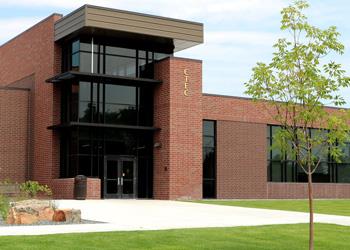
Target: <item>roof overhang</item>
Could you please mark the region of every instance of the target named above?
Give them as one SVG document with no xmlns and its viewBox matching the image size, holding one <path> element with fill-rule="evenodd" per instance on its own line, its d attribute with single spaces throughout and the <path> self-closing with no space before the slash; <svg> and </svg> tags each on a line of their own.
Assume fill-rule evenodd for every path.
<svg viewBox="0 0 350 250">
<path fill-rule="evenodd" d="M 145 131 L 159 131 L 160 129 L 161 128 L 146 126 L 139 126 L 123 125 L 109 124 L 95 123 L 75 122 L 68 122 L 66 123 L 54 125 L 47 127 L 47 129 L 56 130 L 62 130 L 69 129 L 77 127 L 85 127 L 97 129 L 102 128 L 100 129 L 112 128 L 117 129 Z"/>
<path fill-rule="evenodd" d="M 59 84 L 67 82 L 80 81 L 88 81 L 101 82 L 110 84 L 114 84 L 130 86 L 137 86 L 150 87 L 155 86 L 162 83 L 161 81 L 152 79 L 143 78 L 139 78 L 119 76 L 100 74 L 92 73 L 88 73 L 73 71 L 69 71 L 57 75 L 53 77 L 46 80 L 47 83 L 55 83 Z"/>
<path fill-rule="evenodd" d="M 55 23 L 55 42 L 60 41 L 81 35 L 103 35 L 113 38 L 132 39 L 162 45 L 173 46 L 173 51 L 176 52 L 203 43 L 203 24 L 201 23 L 187 21 L 151 15 L 100 7 L 88 5 L 85 5 L 80 8 L 65 16 Z"/>
</svg>

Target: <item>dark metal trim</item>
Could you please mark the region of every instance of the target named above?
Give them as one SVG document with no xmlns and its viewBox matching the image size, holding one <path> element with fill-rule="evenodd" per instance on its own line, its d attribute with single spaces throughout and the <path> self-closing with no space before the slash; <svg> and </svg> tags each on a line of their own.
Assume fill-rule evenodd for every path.
<svg viewBox="0 0 350 250">
<path fill-rule="evenodd" d="M 140 85 L 151 85 L 149 86 L 157 85 L 162 83 L 162 81 L 158 80 L 143 78 L 132 77 L 120 76 L 102 74 L 92 73 L 87 73 L 72 71 L 69 71 L 62 73 L 50 78 L 45 81 L 48 83 L 61 83 L 74 80 L 86 80 L 90 81 L 103 82 L 105 83 L 109 81 L 113 81 L 111 83 L 115 84 L 124 85 L 133 85 L 131 86 Z"/>
<path fill-rule="evenodd" d="M 159 128 L 147 126 L 141 126 L 121 125 L 107 124 L 95 123 L 75 122 L 69 122 L 67 123 L 60 124 L 56 125 L 53 125 L 46 128 L 54 130 L 61 129 L 75 127 L 83 127 L 102 128 L 116 128 L 123 129 L 138 130 L 142 130 L 157 131 L 161 129 Z"/>
</svg>

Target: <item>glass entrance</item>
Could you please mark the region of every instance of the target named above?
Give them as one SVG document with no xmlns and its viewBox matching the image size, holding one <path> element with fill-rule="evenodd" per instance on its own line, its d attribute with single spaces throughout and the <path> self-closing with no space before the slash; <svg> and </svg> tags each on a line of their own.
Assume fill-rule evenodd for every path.
<svg viewBox="0 0 350 250">
<path fill-rule="evenodd" d="M 105 198 L 137 198 L 137 177 L 136 158 L 128 156 L 106 156 L 105 159 L 104 195 Z"/>
</svg>

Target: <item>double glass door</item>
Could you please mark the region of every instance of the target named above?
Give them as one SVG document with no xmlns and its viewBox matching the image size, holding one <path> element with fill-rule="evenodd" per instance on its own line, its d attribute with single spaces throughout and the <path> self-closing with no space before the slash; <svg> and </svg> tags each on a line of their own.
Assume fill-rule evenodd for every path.
<svg viewBox="0 0 350 250">
<path fill-rule="evenodd" d="M 104 176 L 104 198 L 137 198 L 137 177 L 136 158 L 128 156 L 106 156 L 104 165 L 105 167 Z"/>
</svg>

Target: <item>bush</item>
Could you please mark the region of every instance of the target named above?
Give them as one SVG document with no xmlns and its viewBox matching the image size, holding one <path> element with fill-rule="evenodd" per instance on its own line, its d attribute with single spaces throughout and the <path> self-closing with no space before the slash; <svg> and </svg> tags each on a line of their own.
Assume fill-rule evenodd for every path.
<svg viewBox="0 0 350 250">
<path fill-rule="evenodd" d="M 20 188 L 21 192 L 27 195 L 28 197 L 33 198 L 38 197 L 36 196 L 40 193 L 46 195 L 52 195 L 52 191 L 51 190 L 47 185 L 42 185 L 40 184 L 36 181 L 27 181 L 21 184 L 20 183 Z"/>
<path fill-rule="evenodd" d="M 1 181 L 0 180 L 0 185 L 6 185 L 15 184 L 13 181 L 7 178 L 5 179 Z"/>
<path fill-rule="evenodd" d="M 7 218 L 10 206 L 10 204 L 9 199 L 5 196 L 0 194 L 0 217 L 5 221 Z"/>
</svg>

